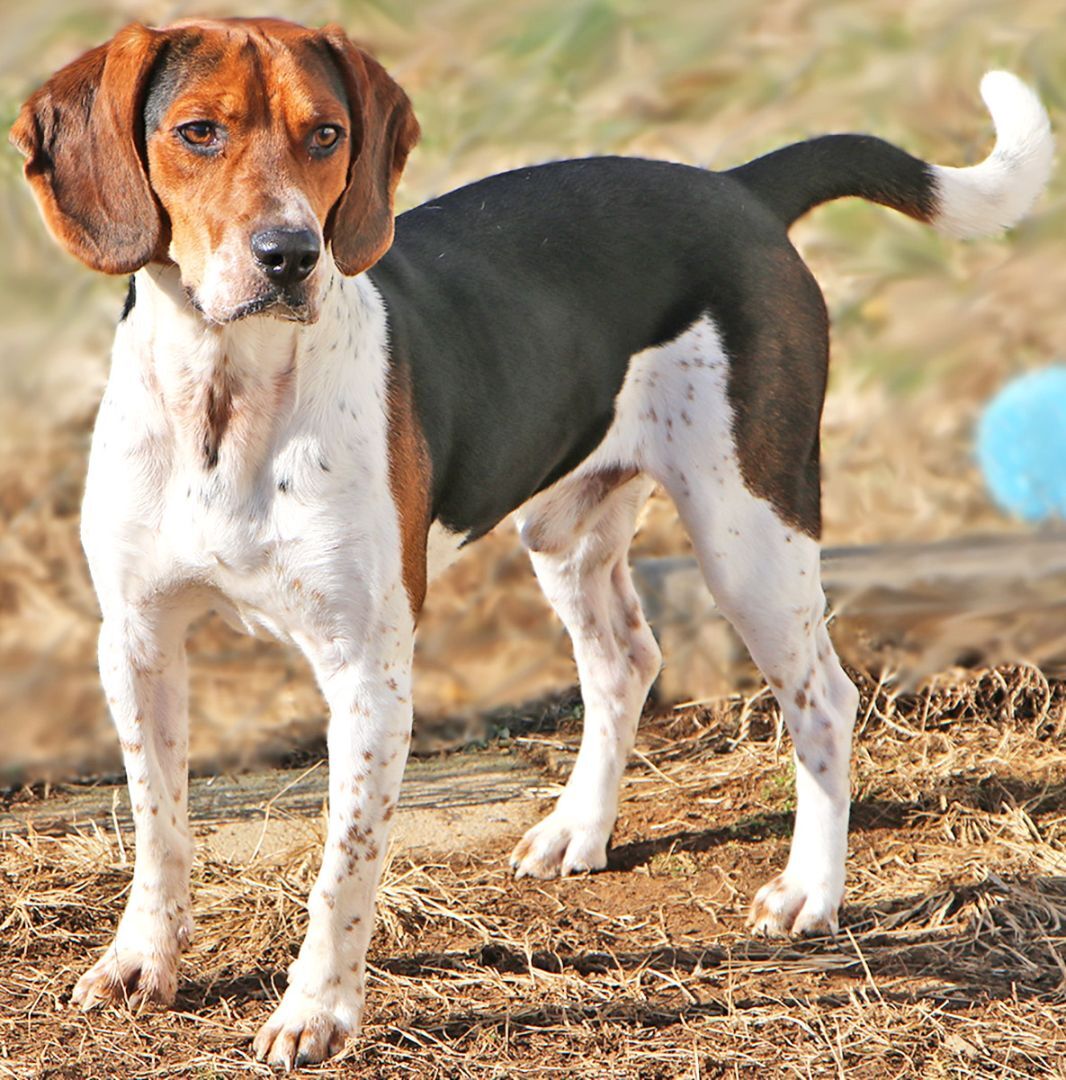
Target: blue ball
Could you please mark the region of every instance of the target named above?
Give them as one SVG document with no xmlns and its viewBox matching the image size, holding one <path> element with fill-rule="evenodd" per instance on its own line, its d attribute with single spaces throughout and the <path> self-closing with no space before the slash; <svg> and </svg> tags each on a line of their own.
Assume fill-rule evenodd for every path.
<svg viewBox="0 0 1066 1080">
<path fill-rule="evenodd" d="M 978 423 L 976 452 L 979 464 L 992 497 L 1001 508 L 1028 521 L 1039 522 L 1054 518 L 1066 518 L 1066 365 L 1054 365 L 1018 377 L 1002 388 L 986 406 Z"/>
</svg>

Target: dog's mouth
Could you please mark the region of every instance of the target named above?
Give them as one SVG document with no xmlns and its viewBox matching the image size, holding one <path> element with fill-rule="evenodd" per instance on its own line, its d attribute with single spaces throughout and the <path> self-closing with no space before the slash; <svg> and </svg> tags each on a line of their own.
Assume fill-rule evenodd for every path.
<svg viewBox="0 0 1066 1080">
<path fill-rule="evenodd" d="M 190 305 L 208 321 L 221 325 L 231 324 L 259 314 L 265 314 L 277 319 L 306 325 L 315 322 L 318 313 L 304 293 L 298 295 L 274 290 L 249 299 L 222 313 L 208 311 L 201 304 L 192 288 L 186 287 L 185 291 Z"/>
</svg>

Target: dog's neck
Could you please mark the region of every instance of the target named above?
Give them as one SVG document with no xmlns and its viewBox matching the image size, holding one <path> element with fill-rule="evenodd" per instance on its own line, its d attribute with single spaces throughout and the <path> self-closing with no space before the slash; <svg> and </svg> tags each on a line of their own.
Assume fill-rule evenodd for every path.
<svg viewBox="0 0 1066 1080">
<path fill-rule="evenodd" d="M 172 438 L 172 451 L 190 471 L 224 475 L 237 483 L 250 482 L 268 457 L 277 434 L 294 415 L 298 401 L 329 389 L 320 385 L 334 367 L 320 362 L 340 319 L 359 322 L 372 318 L 373 292 L 345 279 L 330 265 L 322 281 L 320 313 L 315 323 L 303 324 L 261 314 L 223 325 L 208 322 L 189 302 L 176 267 L 152 264 L 136 273 L 136 300 L 123 328 L 133 347 L 126 353 L 140 369 L 138 374 L 160 404 Z"/>
</svg>

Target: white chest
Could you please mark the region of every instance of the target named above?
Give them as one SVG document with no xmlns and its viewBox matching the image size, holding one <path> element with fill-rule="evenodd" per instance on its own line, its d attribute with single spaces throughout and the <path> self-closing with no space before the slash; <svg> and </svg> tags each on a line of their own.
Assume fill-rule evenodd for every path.
<svg viewBox="0 0 1066 1080">
<path fill-rule="evenodd" d="M 292 641 L 312 632 L 319 636 L 370 592 L 384 593 L 401 574 L 399 528 L 388 480 L 384 320 L 371 289 L 354 312 L 326 311 L 317 326 L 294 332 L 280 323 L 265 337 L 261 327 L 237 327 L 204 343 L 202 332 L 183 345 L 172 327 L 168 342 L 176 356 L 159 352 L 157 324 L 147 345 L 139 325 L 119 329 L 111 377 L 94 436 L 83 517 L 83 539 L 102 604 L 138 602 L 160 596 L 216 608 L 254 632 L 263 630 Z M 210 415 L 203 409 L 211 379 L 225 388 L 224 416 Z M 331 345 L 353 341 L 343 352 Z"/>
</svg>

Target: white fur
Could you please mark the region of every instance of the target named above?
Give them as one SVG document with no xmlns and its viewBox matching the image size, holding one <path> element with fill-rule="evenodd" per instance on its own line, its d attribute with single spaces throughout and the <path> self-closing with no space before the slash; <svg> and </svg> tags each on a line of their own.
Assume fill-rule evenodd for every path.
<svg viewBox="0 0 1066 1080">
<path fill-rule="evenodd" d="M 256 1042 L 260 1053 L 289 1066 L 301 1046 L 316 1058 L 358 1024 L 363 1001 L 364 961 L 380 864 L 410 738 L 413 621 L 402 581 L 400 530 L 388 480 L 385 322 L 382 302 L 367 279 L 322 275 L 322 318 L 305 328 L 258 316 L 224 327 L 210 325 L 188 306 L 174 268 L 140 271 L 136 306 L 117 334 L 112 372 L 95 430 L 83 514 L 83 539 L 103 611 L 101 673 L 125 757 L 136 827 L 137 859 L 131 895 L 114 944 L 80 982 L 74 998 L 87 1006 L 112 994 L 131 972 L 141 971 L 137 994 L 168 1002 L 174 995 L 178 951 L 192 933 L 188 909 L 190 844 L 186 811 L 187 720 L 184 633 L 192 617 L 216 607 L 252 630 L 266 630 L 298 645 L 310 660 L 330 706 L 330 824 L 322 868 L 309 900 L 310 925 L 283 999 Z M 205 468 L 201 436 L 205 388 L 224 368 L 238 390 L 216 467 Z"/>
<path fill-rule="evenodd" d="M 1048 115 L 1035 93 L 1014 75 L 1004 71 L 992 71 L 985 75 L 981 84 L 981 94 L 992 116 L 997 136 L 993 152 L 978 165 L 962 168 L 932 165 L 938 194 L 939 209 L 934 225 L 948 234 L 963 237 L 990 235 L 1008 228 L 1025 216 L 1047 184 L 1051 172 L 1054 148 Z"/>
<path fill-rule="evenodd" d="M 645 477 L 663 484 L 676 503 L 717 603 L 737 628 L 772 687 L 795 743 L 798 805 L 792 850 L 786 870 L 759 892 L 752 912 L 757 930 L 774 933 L 834 930 L 843 893 L 848 820 L 850 739 L 859 696 L 839 665 L 825 628 L 817 542 L 784 524 L 768 501 L 753 495 L 743 481 L 733 437 L 732 412 L 726 390 L 729 364 L 714 323 L 706 317 L 675 340 L 635 356 L 616 402 L 615 419 L 601 445 L 578 469 L 519 509 L 517 520 L 542 585 L 573 638 L 587 715 L 577 762 L 553 813 L 527 833 L 511 857 L 519 875 L 547 877 L 606 865 L 606 846 L 617 812 L 619 785 L 646 692 L 659 666 L 659 653 L 641 614 L 629 577 L 626 555 L 637 512 L 652 487 Z M 621 467 L 640 472 L 594 506 L 587 505 L 590 480 Z"/>
<path fill-rule="evenodd" d="M 438 522 L 434 522 L 430 527 L 427 539 L 427 581 L 432 582 L 459 558 L 467 538 L 465 534 L 453 532 Z"/>
</svg>

